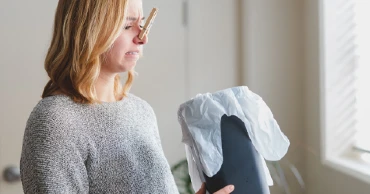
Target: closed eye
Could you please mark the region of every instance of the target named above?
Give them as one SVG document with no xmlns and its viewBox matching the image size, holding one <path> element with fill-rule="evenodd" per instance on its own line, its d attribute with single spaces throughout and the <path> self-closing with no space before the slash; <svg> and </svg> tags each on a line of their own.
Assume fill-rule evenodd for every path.
<svg viewBox="0 0 370 194">
<path fill-rule="evenodd" d="M 131 28 L 133 26 L 125 26 L 125 28 L 123 29 L 127 30 Z M 142 29 L 145 27 L 143 25 L 139 25 L 139 28 Z"/>
</svg>

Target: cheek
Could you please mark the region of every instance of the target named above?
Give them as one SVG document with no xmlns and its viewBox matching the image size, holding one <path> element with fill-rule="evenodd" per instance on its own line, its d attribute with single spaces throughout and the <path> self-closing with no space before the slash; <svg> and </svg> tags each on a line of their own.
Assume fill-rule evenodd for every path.
<svg viewBox="0 0 370 194">
<path fill-rule="evenodd" d="M 118 60 L 124 57 L 125 53 L 128 51 L 128 47 L 129 43 L 126 37 L 126 40 L 124 37 L 120 36 L 114 43 L 114 45 L 111 51 L 112 56 L 111 56 L 113 59 L 113 61 L 115 57 L 117 61 Z"/>
<path fill-rule="evenodd" d="M 136 60 L 131 60 L 126 58 L 126 52 L 130 51 L 131 47 L 132 49 L 132 43 L 133 45 L 132 39 L 130 40 L 127 35 L 123 36 L 122 35 L 118 37 L 114 43 L 114 45 L 108 53 L 107 58 L 105 65 L 106 68 L 110 69 L 110 71 L 118 72 L 122 72 L 126 71 L 130 69 L 136 64 Z"/>
</svg>

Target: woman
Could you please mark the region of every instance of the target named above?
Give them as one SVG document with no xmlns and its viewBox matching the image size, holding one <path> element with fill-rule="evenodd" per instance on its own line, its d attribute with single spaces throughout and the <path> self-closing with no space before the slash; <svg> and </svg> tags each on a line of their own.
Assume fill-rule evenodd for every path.
<svg viewBox="0 0 370 194">
<path fill-rule="evenodd" d="M 45 68 L 50 79 L 43 91 L 42 98 L 30 114 L 25 131 L 21 159 L 21 174 L 24 193 L 148 193 L 173 194 L 178 192 L 168 164 L 163 152 L 158 132 L 155 114 L 148 103 L 128 92 L 133 80 L 134 67 L 142 52 L 143 46 L 148 40 L 147 36 L 140 40 L 138 36 L 142 27 L 143 17 L 142 4 L 141 0 L 59 0 L 56 12 L 52 41 L 45 60 Z M 121 86 L 119 74 L 123 72 L 128 72 L 128 78 L 124 86 Z M 230 193 L 226 187 L 217 193 Z M 204 186 L 198 193 L 205 193 Z"/>
</svg>

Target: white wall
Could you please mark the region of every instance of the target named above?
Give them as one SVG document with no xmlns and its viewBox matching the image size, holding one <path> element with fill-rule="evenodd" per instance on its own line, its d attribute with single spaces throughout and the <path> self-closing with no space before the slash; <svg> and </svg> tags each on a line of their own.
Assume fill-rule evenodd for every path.
<svg viewBox="0 0 370 194">
<path fill-rule="evenodd" d="M 337 171 L 329 167 L 322 165 L 320 158 L 320 125 L 321 119 L 320 121 L 319 82 L 319 67 L 320 63 L 319 59 L 320 55 L 319 38 L 319 0 L 305 0 L 305 43 L 306 47 L 305 68 L 305 134 L 307 147 L 310 148 L 310 152 L 305 152 L 306 166 L 306 170 L 307 174 L 306 179 L 308 191 L 308 194 L 350 194 L 366 194 L 370 193 L 370 184 L 366 184 L 366 183 Z"/>
<path fill-rule="evenodd" d="M 254 0 L 243 1 L 243 6 L 244 10 L 243 14 L 244 54 L 243 62 L 244 66 L 243 75 L 244 73 L 243 82 L 253 91 L 261 96 L 270 107 L 283 132 L 287 135 L 291 142 L 291 146 L 285 159 L 287 159 L 298 167 L 298 169 L 304 176 L 305 170 L 304 154 L 302 152 L 302 147 L 304 139 L 303 112 L 303 69 L 304 65 L 303 18 L 303 1 L 295 0 L 280 0 L 276 1 Z M 299 185 L 288 172 L 288 179 L 292 188 L 291 193 L 295 194 L 299 193 Z"/>
<path fill-rule="evenodd" d="M 237 14 L 238 1 L 212 0 L 204 0 L 200 1 L 188 0 L 189 4 L 189 64 L 188 68 L 189 76 L 189 93 L 190 97 L 194 97 L 197 93 L 213 92 L 235 86 L 239 84 L 239 55 L 238 50 L 240 42 L 237 41 L 238 33 L 238 26 L 240 25 Z"/>
<path fill-rule="evenodd" d="M 43 69 L 44 56 L 47 50 L 50 39 L 54 12 L 57 2 L 48 0 L 42 1 L 24 1 L 0 0 L 0 100 L 1 104 L 0 113 L 0 194 L 16 194 L 21 193 L 21 183 L 6 184 L 2 175 L 4 169 L 8 166 L 19 166 L 19 161 L 22 143 L 24 128 L 29 115 L 36 103 L 40 98 L 42 90 L 47 80 L 46 73 Z"/>
</svg>

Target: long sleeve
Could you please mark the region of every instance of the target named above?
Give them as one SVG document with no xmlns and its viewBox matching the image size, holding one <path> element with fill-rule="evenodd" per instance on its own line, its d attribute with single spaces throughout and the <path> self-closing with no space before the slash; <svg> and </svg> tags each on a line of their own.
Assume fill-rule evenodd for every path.
<svg viewBox="0 0 370 194">
<path fill-rule="evenodd" d="M 70 129 L 71 124 L 68 120 L 64 120 L 54 113 L 51 114 L 47 112 L 34 110 L 31 115 L 27 123 L 24 135 L 22 152 L 20 164 L 21 170 L 21 176 L 24 193 L 36 193 L 40 194 L 49 193 L 88 193 L 89 188 L 88 177 L 85 165 L 87 154 L 83 152 L 84 148 L 79 134 Z"/>
<path fill-rule="evenodd" d="M 63 95 L 57 95 L 44 98 L 38 103 L 30 115 L 24 133 L 23 146 L 20 164 L 21 168 L 21 175 L 24 193 L 29 194 L 44 194 L 48 193 L 57 194 L 96 194 L 107 193 L 111 194 L 132 193 L 149 193 L 172 194 L 179 193 L 169 165 L 166 159 L 161 145 L 155 113 L 147 102 L 129 93 L 122 101 L 88 105 L 74 102 L 70 97 Z"/>
</svg>

